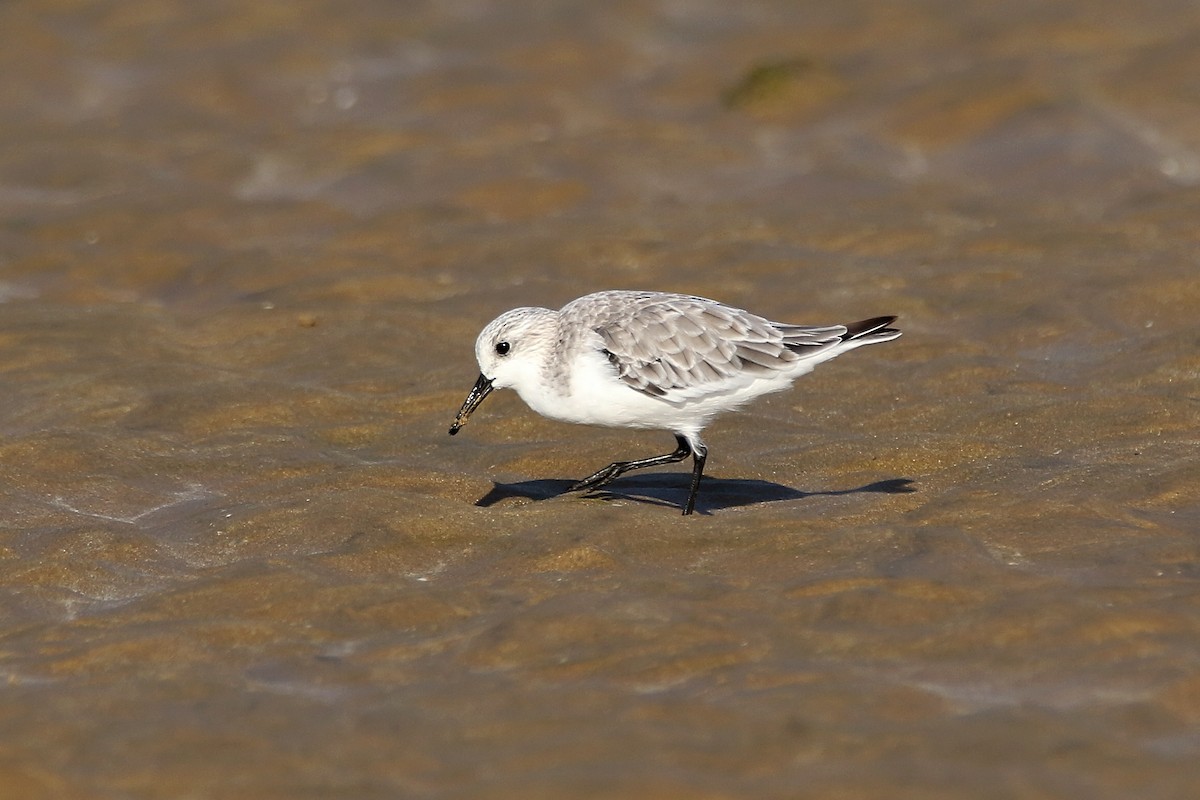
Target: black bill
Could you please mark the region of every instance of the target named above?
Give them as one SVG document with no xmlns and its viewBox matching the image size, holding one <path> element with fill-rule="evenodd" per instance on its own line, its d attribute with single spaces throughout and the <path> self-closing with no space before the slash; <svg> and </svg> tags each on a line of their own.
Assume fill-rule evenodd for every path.
<svg viewBox="0 0 1200 800">
<path fill-rule="evenodd" d="M 449 435 L 455 435 L 466 422 L 468 418 L 493 389 L 493 381 L 481 373 L 478 379 L 470 391 L 449 430 Z"/>
</svg>

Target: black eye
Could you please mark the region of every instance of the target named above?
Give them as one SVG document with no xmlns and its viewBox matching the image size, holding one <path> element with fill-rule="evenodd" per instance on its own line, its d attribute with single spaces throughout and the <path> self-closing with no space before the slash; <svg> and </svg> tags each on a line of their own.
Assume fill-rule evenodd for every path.
<svg viewBox="0 0 1200 800">
<path fill-rule="evenodd" d="M 508 354 L 510 350 L 510 345 L 507 341 L 503 341 L 496 343 L 495 350 L 497 354 L 503 356 Z"/>
</svg>

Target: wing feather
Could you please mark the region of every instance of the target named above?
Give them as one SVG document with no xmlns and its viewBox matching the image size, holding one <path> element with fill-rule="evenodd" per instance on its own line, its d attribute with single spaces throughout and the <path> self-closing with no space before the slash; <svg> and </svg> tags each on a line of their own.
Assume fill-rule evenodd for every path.
<svg viewBox="0 0 1200 800">
<path fill-rule="evenodd" d="M 699 297 L 633 292 L 613 292 L 589 296 L 564 307 L 561 312 L 591 330 L 622 381 L 639 392 L 673 401 L 732 391 L 757 379 L 791 367 L 796 363 L 840 342 L 847 329 L 843 326 L 811 327 L 779 324 L 753 314 Z"/>
</svg>

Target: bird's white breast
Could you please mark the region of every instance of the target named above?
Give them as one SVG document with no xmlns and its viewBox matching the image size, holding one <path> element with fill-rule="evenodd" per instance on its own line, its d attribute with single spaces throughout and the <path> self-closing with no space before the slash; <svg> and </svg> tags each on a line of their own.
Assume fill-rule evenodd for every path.
<svg viewBox="0 0 1200 800">
<path fill-rule="evenodd" d="M 737 386 L 716 393 L 669 400 L 651 396 L 635 389 L 620 379 L 616 370 L 600 349 L 575 350 L 566 366 L 567 380 L 559 381 L 530 375 L 514 387 L 524 402 L 533 410 L 546 417 L 567 422 L 615 427 L 643 428 L 695 433 L 701 430 L 715 414 L 736 408 L 761 395 L 786 388 L 798 375 L 811 370 L 811 366 L 800 364 L 794 374 L 781 373 L 762 379 L 749 379 Z"/>
</svg>

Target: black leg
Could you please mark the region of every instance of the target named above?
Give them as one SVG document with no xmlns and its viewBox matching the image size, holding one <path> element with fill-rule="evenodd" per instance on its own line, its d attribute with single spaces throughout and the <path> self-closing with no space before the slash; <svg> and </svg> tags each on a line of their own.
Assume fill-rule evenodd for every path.
<svg viewBox="0 0 1200 800">
<path fill-rule="evenodd" d="M 685 507 L 683 511 L 683 515 L 689 515 L 693 513 L 698 492 L 700 481 L 706 461 L 707 451 L 707 447 L 701 444 L 697 444 L 693 451 L 694 464 L 693 473 L 689 496 Z"/>
<path fill-rule="evenodd" d="M 678 462 L 693 454 L 692 448 L 684 437 L 676 435 L 677 449 L 671 453 L 634 461 L 615 462 L 570 486 L 567 491 L 576 491 L 596 489 L 607 484 L 621 475 L 632 470 Z M 694 501 L 695 489 L 700 475 L 697 471 L 693 480 L 692 500 Z M 703 461 L 702 456 L 700 462 L 702 468 Z M 690 507 L 686 513 L 690 513 Z"/>
</svg>

